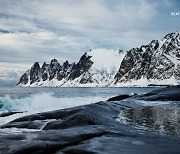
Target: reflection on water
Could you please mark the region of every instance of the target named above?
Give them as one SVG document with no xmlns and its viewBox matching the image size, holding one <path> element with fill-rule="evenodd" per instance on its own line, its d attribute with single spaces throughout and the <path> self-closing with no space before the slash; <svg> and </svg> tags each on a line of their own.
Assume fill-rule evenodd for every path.
<svg viewBox="0 0 180 154">
<path fill-rule="evenodd" d="M 140 108 L 135 108 L 121 111 L 117 119 L 117 121 L 118 121 L 124 124 L 129 124 L 139 129 L 142 129 L 150 131 L 157 131 L 161 133 L 161 134 L 165 134 L 175 136 L 180 136 L 180 108 L 171 108 L 167 106 L 144 106 Z"/>
</svg>

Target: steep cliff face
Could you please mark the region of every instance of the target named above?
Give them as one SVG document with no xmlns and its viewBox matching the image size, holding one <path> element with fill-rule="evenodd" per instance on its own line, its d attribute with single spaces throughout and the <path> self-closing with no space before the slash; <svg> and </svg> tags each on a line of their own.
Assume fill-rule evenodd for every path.
<svg viewBox="0 0 180 154">
<path fill-rule="evenodd" d="M 154 40 L 148 45 L 144 46 L 144 45 L 139 48 L 134 48 L 129 51 L 128 51 L 121 64 L 119 70 L 115 76 L 115 84 L 119 85 L 122 84 L 127 83 L 131 83 L 136 81 L 140 81 L 140 79 L 143 83 L 143 79 L 150 82 L 148 83 L 150 84 L 157 83 L 163 81 L 174 82 L 176 79 L 177 83 L 180 78 L 180 35 L 177 31 L 176 33 L 171 33 L 166 35 L 162 40 L 158 41 L 159 40 Z M 163 83 L 166 84 L 166 82 Z"/>
<path fill-rule="evenodd" d="M 83 73 L 88 71 L 88 70 L 91 66 L 93 63 L 90 58 L 92 57 L 90 56 L 86 53 L 80 58 L 80 59 L 78 63 L 73 65 L 72 70 L 68 78 L 68 80 L 73 80 L 77 78 L 83 74 Z"/>
<path fill-rule="evenodd" d="M 114 77 L 118 70 L 120 64 L 125 55 L 125 52 L 121 50 L 116 51 L 112 50 L 100 49 L 96 49 L 86 53 L 90 56 L 90 60 L 94 63 L 91 66 L 78 77 L 73 80 L 66 81 L 63 86 L 67 86 L 88 87 L 99 87 L 110 86 L 114 79 Z"/>
</svg>

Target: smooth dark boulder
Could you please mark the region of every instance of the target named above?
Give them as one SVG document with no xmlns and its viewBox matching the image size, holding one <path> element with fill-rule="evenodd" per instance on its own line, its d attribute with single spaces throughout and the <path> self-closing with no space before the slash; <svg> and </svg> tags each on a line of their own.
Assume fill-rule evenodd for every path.
<svg viewBox="0 0 180 154">
<path fill-rule="evenodd" d="M 3 113 L 2 114 L 1 112 L 0 117 L 5 117 L 10 116 L 14 114 L 20 113 L 24 113 L 22 112 L 5 112 Z"/>
<path fill-rule="evenodd" d="M 130 95 L 124 94 L 125 95 L 121 95 L 109 98 L 107 101 L 118 101 L 131 97 Z"/>
<path fill-rule="evenodd" d="M 49 122 L 43 129 L 43 130 L 56 129 L 62 129 L 74 127 L 84 126 L 89 125 L 93 125 L 97 124 L 93 118 L 88 115 L 79 113 L 80 114 L 76 114 L 64 120 L 60 120 Z"/>
<path fill-rule="evenodd" d="M 151 101 L 180 101 L 180 85 L 176 86 L 170 86 L 163 88 L 158 89 L 153 91 L 146 94 L 144 94 L 136 97 L 139 99 Z"/>
</svg>

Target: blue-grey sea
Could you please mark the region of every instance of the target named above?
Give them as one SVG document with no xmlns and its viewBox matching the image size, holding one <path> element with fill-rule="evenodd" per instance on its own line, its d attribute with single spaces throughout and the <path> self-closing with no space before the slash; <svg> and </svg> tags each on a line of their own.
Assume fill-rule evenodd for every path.
<svg viewBox="0 0 180 154">
<path fill-rule="evenodd" d="M 7 111 L 36 110 L 40 110 L 38 111 L 45 110 L 57 109 L 61 108 L 70 107 L 87 104 L 106 100 L 111 97 L 118 95 L 125 94 L 136 94 L 134 93 L 141 94 L 146 93 L 155 89 L 157 88 L 58 88 L 60 87 L 52 88 L 34 88 L 24 87 L 26 88 L 16 87 L 6 88 L 2 87 L 4 88 L 0 88 L 0 111 Z"/>
<path fill-rule="evenodd" d="M 146 93 L 155 89 L 156 88 L 58 88 L 60 87 L 52 88 L 42 88 L 16 87 L 10 87 L 6 88 L 1 86 L 0 91 L 0 114 L 4 112 L 16 112 L 23 111 L 23 114 L 29 114 L 41 112 L 54 110 L 88 104 L 106 100 L 111 97 L 114 96 L 122 94 L 135 94 L 133 93 L 141 94 Z M 4 118 L 0 118 L 0 124 L 4 123 L 1 121 L 5 120 L 4 122 L 8 122 Z M 10 120 L 17 118 L 18 114 L 9 117 L 13 117 L 11 119 L 7 118 Z M 23 115 L 18 115 L 21 116 Z"/>
</svg>

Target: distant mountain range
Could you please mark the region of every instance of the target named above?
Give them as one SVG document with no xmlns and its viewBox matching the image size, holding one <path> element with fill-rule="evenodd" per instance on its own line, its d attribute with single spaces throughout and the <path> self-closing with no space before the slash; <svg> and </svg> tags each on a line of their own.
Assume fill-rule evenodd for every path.
<svg viewBox="0 0 180 154">
<path fill-rule="evenodd" d="M 119 51 L 100 49 L 96 49 L 83 54 L 80 59 L 77 63 L 70 63 L 66 60 L 62 65 L 55 59 L 51 60 L 50 64 L 44 63 L 41 67 L 37 61 L 31 68 L 22 75 L 17 85 L 18 86 L 30 86 L 34 87 L 39 86 L 56 87 L 54 86 L 63 87 L 106 87 L 104 86 L 113 87 L 137 86 L 164 85 L 176 85 L 180 83 L 180 36 L 179 32 L 167 34 L 163 39 L 159 40 L 153 40 L 149 45 L 143 45 L 139 48 L 134 48 L 128 51 L 117 50 Z"/>
</svg>

